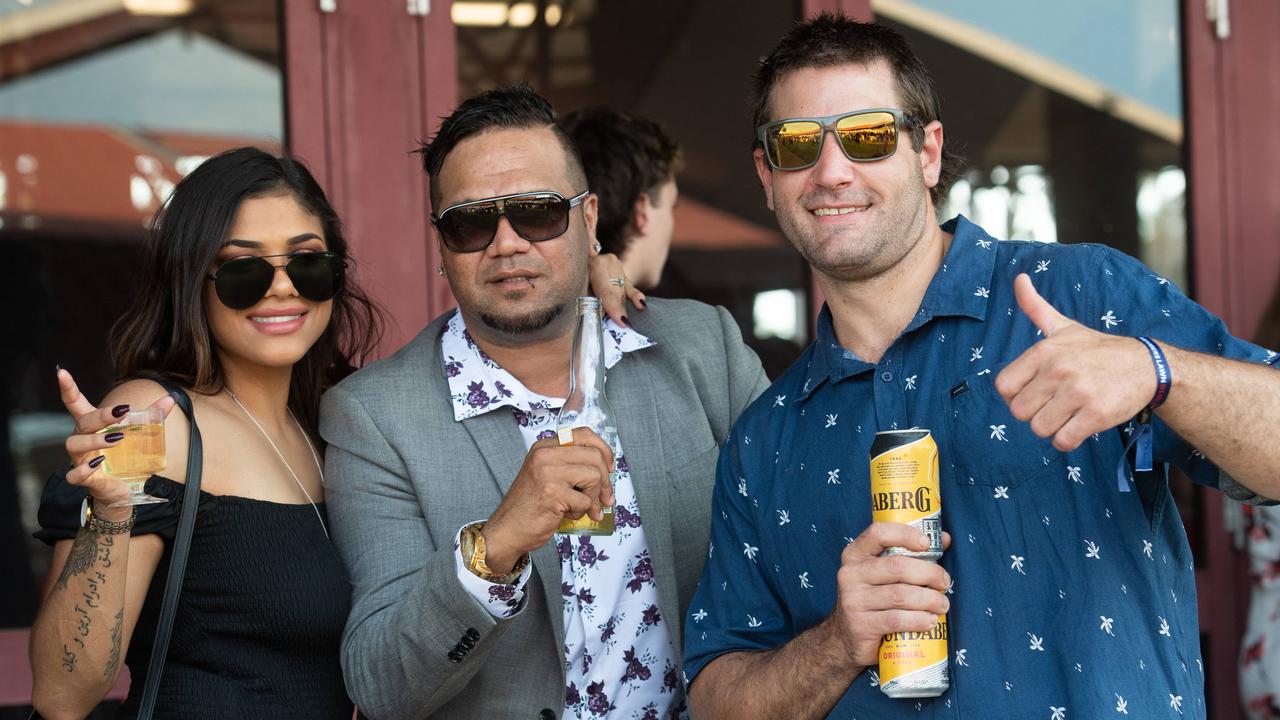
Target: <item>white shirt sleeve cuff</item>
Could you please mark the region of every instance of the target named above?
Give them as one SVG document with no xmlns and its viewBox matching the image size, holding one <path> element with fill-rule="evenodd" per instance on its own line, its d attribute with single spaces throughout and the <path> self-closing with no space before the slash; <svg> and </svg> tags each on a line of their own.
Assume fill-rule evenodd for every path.
<svg viewBox="0 0 1280 720">
<path fill-rule="evenodd" d="M 458 579 L 467 592 L 494 617 L 501 619 L 515 615 L 523 598 L 532 570 L 532 563 L 527 563 L 515 582 L 510 584 L 491 583 L 477 576 L 468 570 L 461 553 L 460 544 L 461 527 L 454 538 L 455 571 Z"/>
</svg>

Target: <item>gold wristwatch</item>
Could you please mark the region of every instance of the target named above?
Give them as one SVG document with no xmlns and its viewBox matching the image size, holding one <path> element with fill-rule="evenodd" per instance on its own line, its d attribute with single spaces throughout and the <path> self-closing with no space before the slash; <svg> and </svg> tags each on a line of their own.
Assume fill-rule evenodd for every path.
<svg viewBox="0 0 1280 720">
<path fill-rule="evenodd" d="M 528 553 L 522 556 L 509 573 L 497 573 L 490 569 L 486 562 L 486 546 L 482 531 L 485 523 L 481 522 L 465 526 L 460 533 L 460 549 L 464 563 L 468 571 L 485 581 L 496 584 L 511 584 L 518 580 L 529 560 Z"/>
</svg>

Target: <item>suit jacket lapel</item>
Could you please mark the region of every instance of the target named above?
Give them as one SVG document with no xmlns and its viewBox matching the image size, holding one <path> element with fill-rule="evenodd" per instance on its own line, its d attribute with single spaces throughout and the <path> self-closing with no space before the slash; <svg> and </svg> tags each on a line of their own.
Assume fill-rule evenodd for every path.
<svg viewBox="0 0 1280 720">
<path fill-rule="evenodd" d="M 630 353 L 615 367 L 607 386 L 608 397 L 617 417 L 619 436 L 637 498 L 641 520 L 653 565 L 660 606 L 676 648 L 681 647 L 681 625 L 670 521 L 670 496 L 658 409 L 643 350 Z"/>
<path fill-rule="evenodd" d="M 463 425 L 471 435 L 487 465 L 503 497 L 505 497 L 522 465 L 527 452 L 519 428 L 510 412 L 499 409 L 463 421 Z M 553 540 L 530 554 L 536 576 L 546 599 L 546 603 L 558 648 L 564 644 L 564 637 L 560 562 Z"/>
</svg>

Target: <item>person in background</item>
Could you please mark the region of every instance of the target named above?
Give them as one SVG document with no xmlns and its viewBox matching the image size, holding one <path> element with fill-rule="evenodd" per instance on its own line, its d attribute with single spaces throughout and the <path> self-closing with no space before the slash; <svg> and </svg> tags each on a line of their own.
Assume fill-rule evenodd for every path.
<svg viewBox="0 0 1280 720">
<path fill-rule="evenodd" d="M 1232 530 L 1236 547 L 1247 552 L 1249 564 L 1250 592 L 1249 605 L 1239 661 L 1239 682 L 1245 715 L 1250 720 L 1280 720 L 1280 507 L 1256 505 L 1228 501 L 1223 503 L 1227 527 Z M 1255 334 L 1254 341 L 1264 348 L 1280 348 L 1280 286 L 1278 286 Z"/>
<path fill-rule="evenodd" d="M 670 248 L 674 229 L 674 211 L 679 195 L 676 176 L 684 165 L 680 147 L 657 123 L 645 118 L 604 107 L 592 107 L 572 112 L 563 118 L 562 125 L 577 146 L 587 178 L 588 185 L 599 198 L 598 207 L 597 238 L 606 252 L 617 254 L 622 259 L 627 275 L 639 289 L 651 289 L 659 283 Z"/>
</svg>

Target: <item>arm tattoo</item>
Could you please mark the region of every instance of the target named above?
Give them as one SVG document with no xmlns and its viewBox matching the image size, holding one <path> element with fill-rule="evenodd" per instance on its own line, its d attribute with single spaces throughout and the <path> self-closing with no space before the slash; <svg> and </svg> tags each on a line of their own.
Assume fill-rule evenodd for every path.
<svg viewBox="0 0 1280 720">
<path fill-rule="evenodd" d="M 64 646 L 62 664 L 64 668 L 67 672 L 74 672 L 76 665 L 76 654 L 69 649 L 65 644 Z"/>
<path fill-rule="evenodd" d="M 106 577 L 101 571 L 97 571 L 93 577 L 86 576 L 86 582 L 88 589 L 82 596 L 85 601 L 87 606 L 95 609 L 99 608 L 98 602 L 102 599 L 99 591 L 100 583 L 105 583 Z"/>
<path fill-rule="evenodd" d="M 65 589 L 71 577 L 85 573 L 94 564 L 98 554 L 98 532 L 86 528 L 81 530 L 74 542 L 57 583 L 57 587 Z"/>
<path fill-rule="evenodd" d="M 108 661 L 104 671 L 104 676 L 109 679 L 114 676 L 120 667 L 122 631 L 123 611 L 121 610 L 117 612 L 115 619 L 116 621 L 111 633 L 111 638 L 112 646 Z"/>
<path fill-rule="evenodd" d="M 92 619 L 88 612 L 82 608 L 77 604 L 74 609 L 77 617 L 77 628 L 81 638 L 87 637 L 92 623 Z"/>
<path fill-rule="evenodd" d="M 114 542 L 114 537 L 111 535 L 101 535 L 99 538 L 99 549 L 97 560 L 103 568 L 110 568 L 112 565 L 111 556 L 111 552 Z"/>
</svg>

